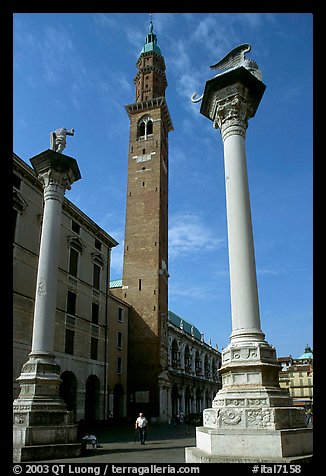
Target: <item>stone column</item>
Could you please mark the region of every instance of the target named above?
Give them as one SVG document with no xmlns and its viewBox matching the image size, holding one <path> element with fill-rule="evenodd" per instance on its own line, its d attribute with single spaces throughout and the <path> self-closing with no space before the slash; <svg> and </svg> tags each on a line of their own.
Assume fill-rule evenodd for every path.
<svg viewBox="0 0 326 476">
<path fill-rule="evenodd" d="M 170 396 L 170 384 L 171 386 L 169 375 L 167 370 L 163 370 L 158 376 L 159 392 L 159 422 L 167 422 L 170 416 L 170 410 L 169 406 Z"/>
<path fill-rule="evenodd" d="M 180 402 L 179 413 L 181 410 L 184 414 L 185 412 L 185 387 L 186 386 L 182 385 L 180 387 Z"/>
<path fill-rule="evenodd" d="M 217 393 L 210 408 L 203 411 L 203 427 L 197 427 L 197 448 L 186 448 L 186 462 L 231 462 L 258 461 L 284 461 L 285 457 L 298 458 L 312 453 L 312 435 L 305 427 L 304 410 L 294 407 L 289 393 L 280 388 L 278 375 L 280 370 L 277 360 L 275 348 L 268 344 L 261 329 L 258 298 L 255 260 L 246 159 L 245 139 L 248 122 L 255 114 L 265 89 L 257 65 L 251 69 L 245 67 L 246 61 L 206 82 L 200 112 L 214 122 L 212 127 L 220 129 L 224 147 L 224 158 L 231 299 L 232 331 L 229 344 L 222 352 L 222 365 L 219 372 L 222 378 L 222 388 Z M 229 66 L 232 53 L 225 57 Z"/>
<path fill-rule="evenodd" d="M 232 333 L 231 342 L 254 341 L 264 341 L 264 336 L 260 327 L 260 321 L 255 262 L 249 192 L 246 160 L 245 139 L 247 120 L 250 110 L 240 91 L 238 93 L 218 103 L 215 116 L 215 124 L 220 128 L 224 147 L 225 176 L 228 238 L 232 323 Z"/>
<path fill-rule="evenodd" d="M 58 264 L 60 240 L 61 216 L 61 209 L 65 191 L 68 184 L 65 174 L 58 172 L 53 168 L 51 168 L 45 172 L 39 174 L 39 179 L 43 182 L 44 188 L 44 206 L 41 241 L 40 245 L 39 260 L 36 289 L 32 345 L 32 354 L 44 354 L 53 353 L 54 349 L 56 304 L 57 292 Z"/>
<path fill-rule="evenodd" d="M 77 431 L 77 426 L 73 424 L 71 412 L 67 412 L 66 405 L 59 395 L 60 375 L 60 369 L 55 360 L 54 351 L 56 305 L 57 291 L 58 265 L 61 228 L 61 215 L 63 198 L 66 190 L 71 188 L 71 184 L 80 178 L 80 174 L 76 160 L 53 150 L 46 150 L 30 160 L 44 188 L 44 208 L 37 278 L 32 343 L 32 347 L 29 359 L 23 366 L 21 374 L 18 378 L 21 388 L 20 394 L 13 404 L 14 414 L 14 461 L 36 460 L 50 458 L 55 455 L 66 456 L 73 456 L 79 453 L 80 445 L 76 445 Z"/>
</svg>

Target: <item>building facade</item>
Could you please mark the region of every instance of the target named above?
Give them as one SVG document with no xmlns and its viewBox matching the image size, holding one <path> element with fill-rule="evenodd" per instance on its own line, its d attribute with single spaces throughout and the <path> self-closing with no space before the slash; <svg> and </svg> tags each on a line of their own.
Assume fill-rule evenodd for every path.
<svg viewBox="0 0 326 476">
<path fill-rule="evenodd" d="M 292 356 L 280 357 L 278 359 L 282 369 L 279 374 L 279 378 L 280 386 L 288 390 L 293 399 L 293 404 L 297 406 L 304 406 L 307 408 L 312 408 L 313 404 L 313 350 L 307 345 L 303 354 L 298 358 L 293 358 Z"/>
<path fill-rule="evenodd" d="M 211 408 L 213 400 L 217 392 L 221 387 L 218 371 L 221 365 L 221 355 L 217 348 L 215 350 L 211 344 L 204 341 L 204 335 L 200 333 L 197 328 L 171 311 L 169 311 L 168 332 L 169 339 L 168 354 L 170 389 L 171 415 L 190 414 L 199 416 L 205 408 Z"/>
<path fill-rule="evenodd" d="M 90 421 L 106 419 L 109 411 L 118 416 L 126 416 L 127 356 L 127 346 L 129 306 L 109 294 L 110 266 L 111 251 L 118 243 L 65 197 L 62 214 L 55 334 L 55 353 L 57 362 L 61 369 L 61 380 L 60 392 L 69 409 L 74 413 L 75 421 L 81 420 Z M 14 215 L 13 242 L 13 387 L 14 399 L 18 396 L 19 386 L 16 380 L 20 374 L 22 366 L 28 359 L 28 355 L 31 349 L 36 282 L 43 209 L 43 192 L 42 185 L 32 168 L 14 154 L 13 161 L 13 211 Z"/>
</svg>

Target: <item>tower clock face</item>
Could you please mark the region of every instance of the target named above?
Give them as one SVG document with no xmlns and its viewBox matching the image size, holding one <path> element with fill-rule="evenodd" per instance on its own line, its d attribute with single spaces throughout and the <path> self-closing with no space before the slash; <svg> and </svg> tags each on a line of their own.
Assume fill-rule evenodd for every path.
<svg viewBox="0 0 326 476">
<path fill-rule="evenodd" d="M 136 161 L 136 163 L 146 162 L 152 159 L 152 155 L 150 154 L 145 154 L 147 155 L 143 155 L 137 156 L 135 157 Z"/>
</svg>

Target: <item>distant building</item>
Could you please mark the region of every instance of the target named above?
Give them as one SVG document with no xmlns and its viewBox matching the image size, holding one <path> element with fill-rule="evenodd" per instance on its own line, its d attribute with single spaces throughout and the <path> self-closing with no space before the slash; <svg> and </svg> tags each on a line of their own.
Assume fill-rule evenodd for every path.
<svg viewBox="0 0 326 476">
<path fill-rule="evenodd" d="M 210 343 L 208 344 L 204 341 L 204 337 L 195 326 L 184 320 L 173 312 L 169 311 L 168 332 L 169 341 L 168 346 L 168 365 L 170 382 L 172 411 L 172 416 L 177 415 L 181 410 L 184 414 L 195 413 L 200 414 L 204 409 L 212 407 L 212 401 L 221 386 L 218 370 L 221 365 L 221 355 L 217 348 L 214 349 Z"/>
<path fill-rule="evenodd" d="M 292 356 L 281 357 L 277 358 L 282 368 L 279 374 L 280 387 L 287 389 L 292 397 L 294 405 L 301 406 L 311 407 L 313 403 L 313 350 L 307 345 L 303 354 L 298 358 L 292 358 Z"/>
</svg>

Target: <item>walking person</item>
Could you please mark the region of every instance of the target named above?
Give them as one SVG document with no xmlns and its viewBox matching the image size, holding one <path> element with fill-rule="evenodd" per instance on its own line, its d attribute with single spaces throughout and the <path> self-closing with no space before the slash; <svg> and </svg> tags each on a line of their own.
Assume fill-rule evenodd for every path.
<svg viewBox="0 0 326 476">
<path fill-rule="evenodd" d="M 135 428 L 138 432 L 140 440 L 141 445 L 145 445 L 148 427 L 148 422 L 146 418 L 144 416 L 142 412 L 140 412 L 138 417 L 136 420 L 135 424 Z"/>
<path fill-rule="evenodd" d="M 186 434 L 189 435 L 190 433 L 190 431 L 191 419 L 189 414 L 186 414 L 184 418 L 184 422 L 186 427 Z"/>
</svg>

